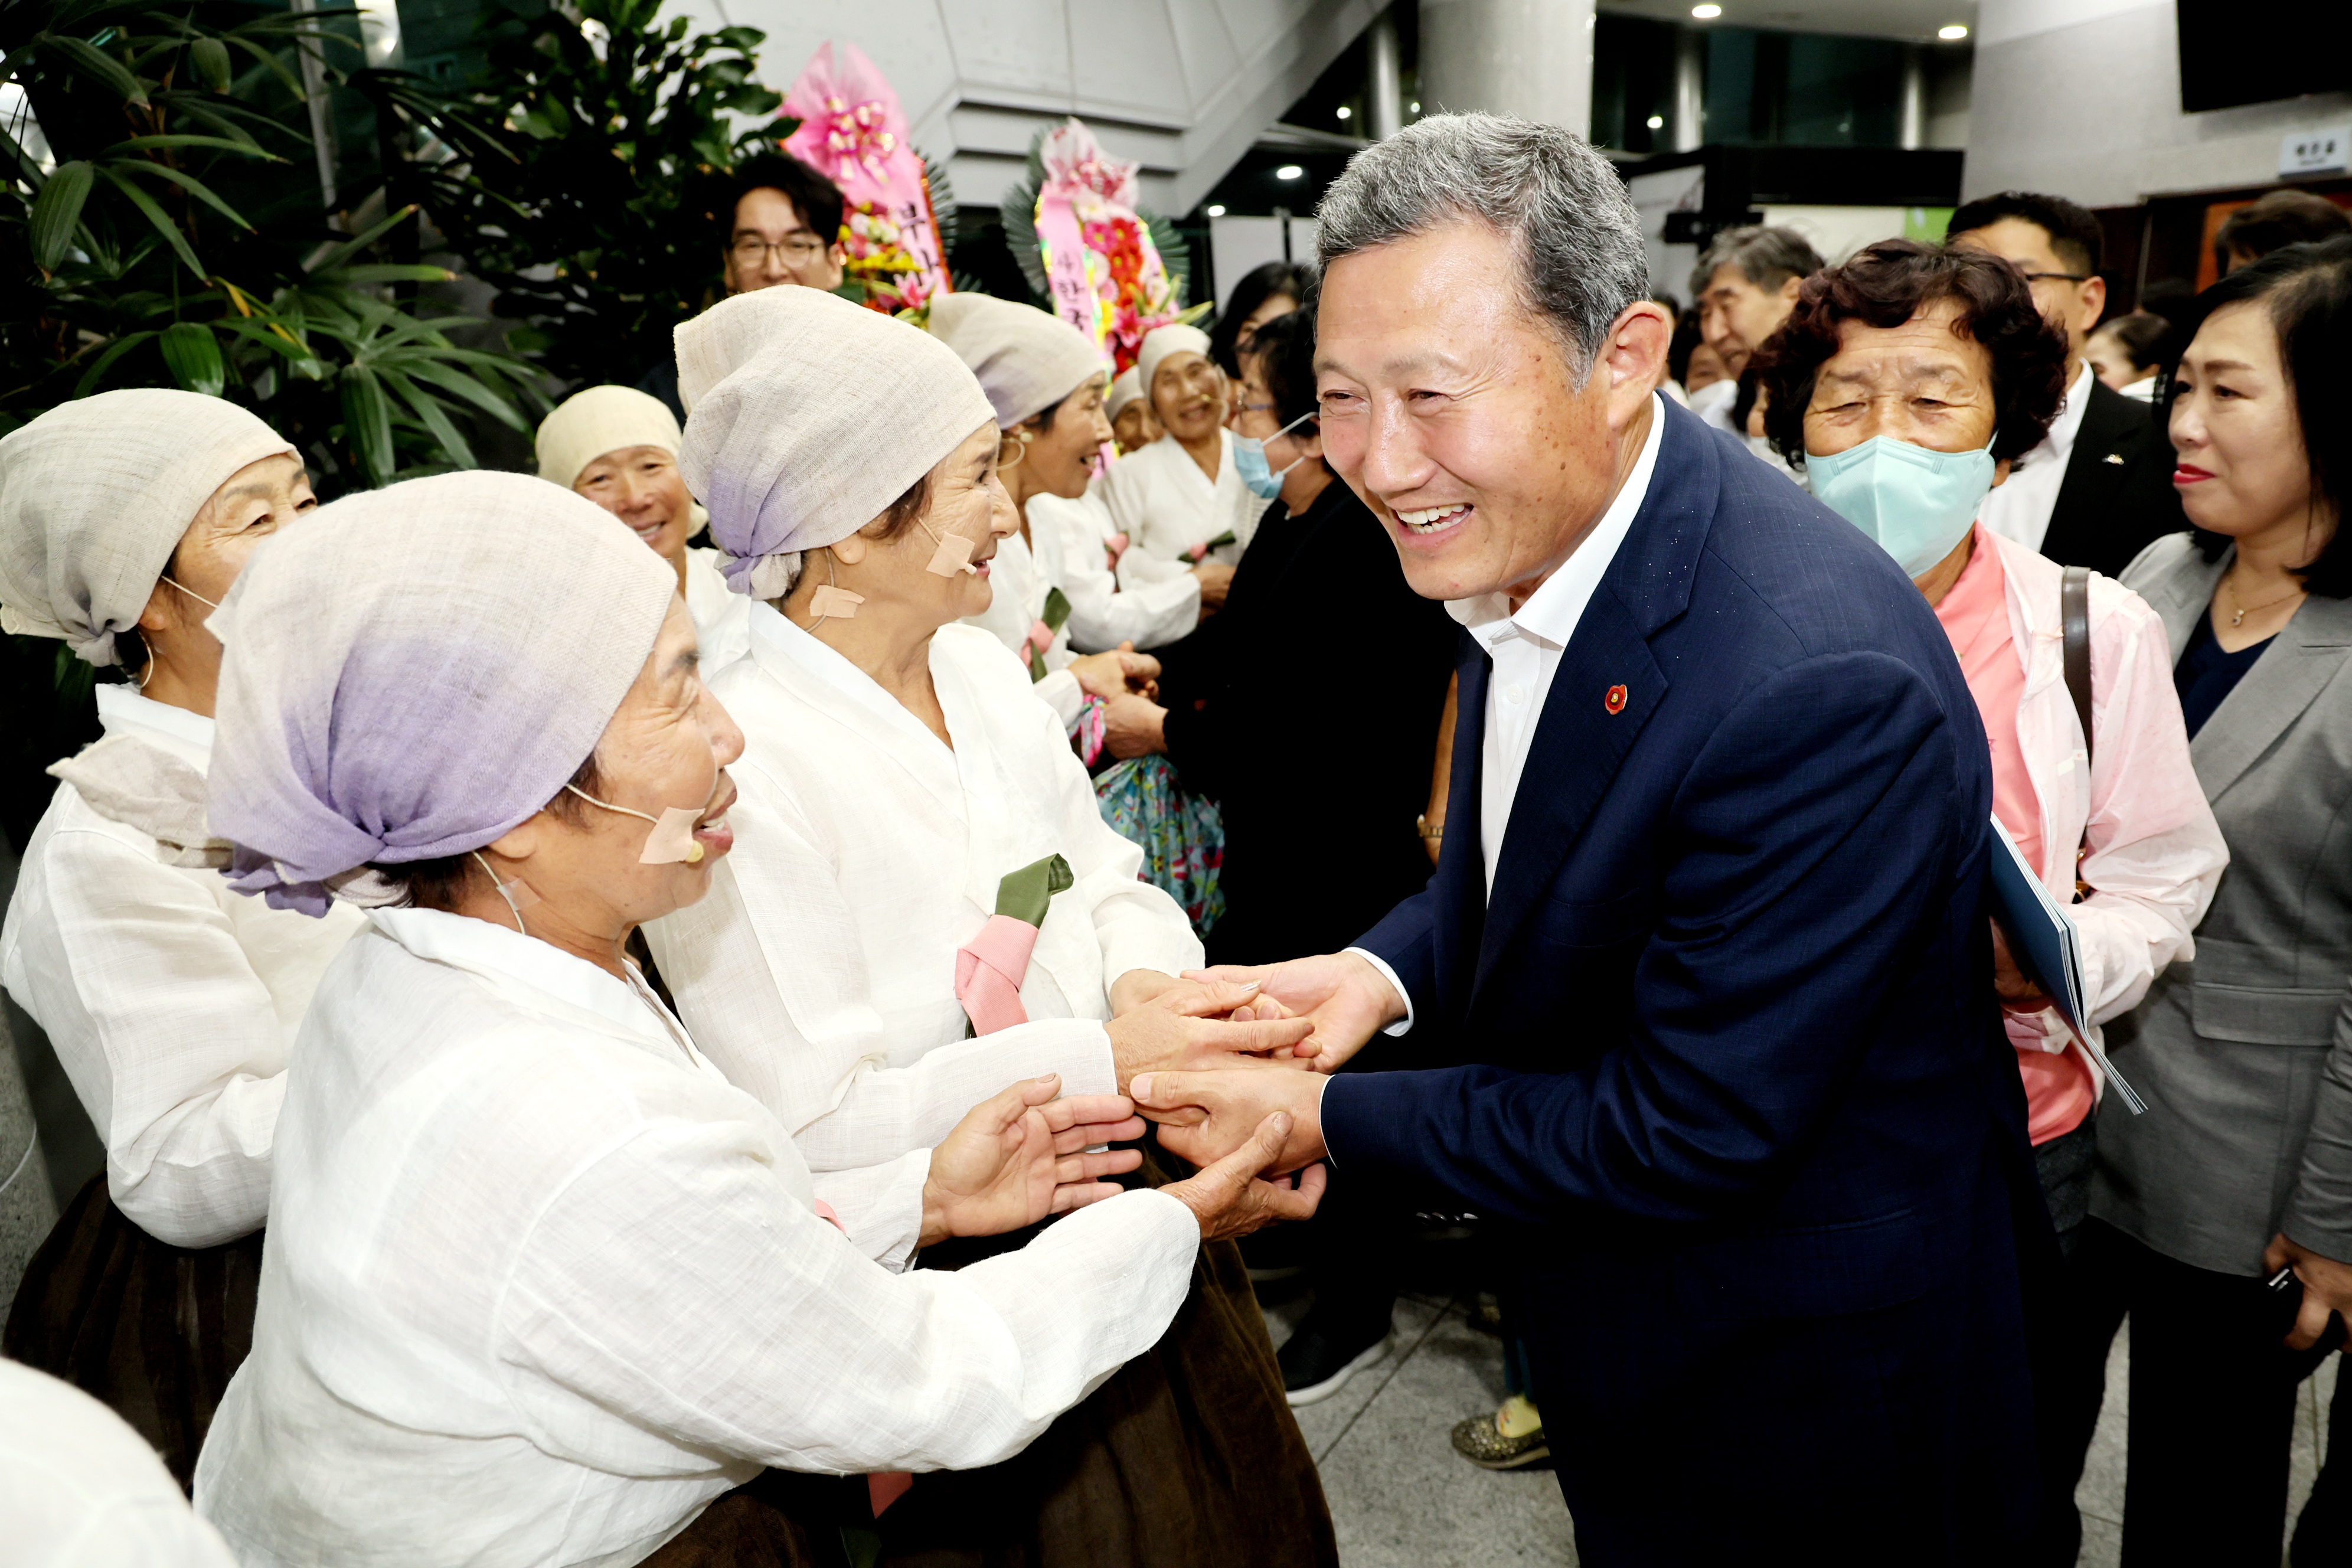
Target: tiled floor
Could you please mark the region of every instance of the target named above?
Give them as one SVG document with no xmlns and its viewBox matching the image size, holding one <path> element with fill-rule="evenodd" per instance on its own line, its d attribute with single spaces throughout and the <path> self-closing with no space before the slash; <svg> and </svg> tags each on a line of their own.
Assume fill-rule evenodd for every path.
<svg viewBox="0 0 2352 1568">
<path fill-rule="evenodd" d="M 1453 1453 L 1447 1436 L 1456 1420 L 1500 1403 L 1500 1350 L 1496 1340 L 1468 1326 L 1464 1299 L 1409 1294 L 1396 1307 L 1396 1339 L 1388 1359 L 1352 1379 L 1338 1395 L 1298 1412 L 1300 1426 L 1318 1464 L 1334 1518 L 1343 1568 L 1424 1568 L 1454 1564 L 1574 1568 L 1572 1529 L 1555 1480 L 1548 1468 L 1496 1474 L 1474 1468 Z M 2107 1400 L 2077 1497 L 2085 1522 L 2081 1568 L 2113 1568 L 2120 1557 L 2129 1325 L 2110 1355 Z M 2339 1360 L 2333 1357 L 2303 1389 L 2296 1417 L 2289 1519 L 2307 1497 L 2325 1450 L 2326 1414 Z M 1267 1325 L 1278 1345 L 1305 1310 L 1304 1299 L 1281 1300 L 1278 1287 L 1268 1289 Z"/>
</svg>

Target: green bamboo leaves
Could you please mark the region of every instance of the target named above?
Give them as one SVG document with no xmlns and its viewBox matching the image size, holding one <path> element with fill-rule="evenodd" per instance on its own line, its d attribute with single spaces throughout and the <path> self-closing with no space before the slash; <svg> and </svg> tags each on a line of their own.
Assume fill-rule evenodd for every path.
<svg viewBox="0 0 2352 1568">
<path fill-rule="evenodd" d="M 31 220 L 30 238 L 36 264 L 46 273 L 55 273 L 73 237 L 95 178 L 95 171 L 89 162 L 77 161 L 60 165 L 44 184 L 35 202 Z"/>
</svg>

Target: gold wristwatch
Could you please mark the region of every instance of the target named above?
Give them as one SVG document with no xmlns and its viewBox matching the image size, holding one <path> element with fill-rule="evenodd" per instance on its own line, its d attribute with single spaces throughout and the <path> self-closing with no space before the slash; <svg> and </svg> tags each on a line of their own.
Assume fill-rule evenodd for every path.
<svg viewBox="0 0 2352 1568">
<path fill-rule="evenodd" d="M 1422 838 L 1432 840 L 1442 839 L 1444 824 L 1442 820 L 1433 825 L 1425 813 L 1417 816 L 1416 820 L 1417 832 Z"/>
</svg>

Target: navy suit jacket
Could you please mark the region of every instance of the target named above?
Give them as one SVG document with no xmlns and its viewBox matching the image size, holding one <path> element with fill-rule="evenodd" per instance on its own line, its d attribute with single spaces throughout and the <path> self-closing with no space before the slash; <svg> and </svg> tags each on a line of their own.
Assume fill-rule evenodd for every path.
<svg viewBox="0 0 2352 1568">
<path fill-rule="evenodd" d="M 1400 905 L 1358 943 L 1389 962 L 1412 996 L 1415 1058 L 1463 1064 L 1428 1071 L 1342 1073 L 1328 1085 L 1320 1117 L 1336 1181 L 1391 1182 L 1525 1227 L 1527 1263 L 1561 1286 L 1550 1321 L 1532 1324 L 1548 1416 L 1560 1386 L 1677 1379 L 1708 1338 L 1696 1324 L 1843 1317 L 1958 1290 L 1972 1308 L 1928 1332 L 1998 1342 L 2016 1325 L 2017 1284 L 2009 1228 L 2024 1114 L 2014 1059 L 2000 1030 L 1980 900 L 1992 791 L 1985 733 L 1947 636 L 1920 594 L 1880 547 L 1731 441 L 1671 404 L 1648 495 L 1559 659 L 1517 790 L 1488 897 L 1481 844 L 1480 768 L 1489 659 L 1465 635 L 1444 852 L 1428 889 Z"/>
</svg>

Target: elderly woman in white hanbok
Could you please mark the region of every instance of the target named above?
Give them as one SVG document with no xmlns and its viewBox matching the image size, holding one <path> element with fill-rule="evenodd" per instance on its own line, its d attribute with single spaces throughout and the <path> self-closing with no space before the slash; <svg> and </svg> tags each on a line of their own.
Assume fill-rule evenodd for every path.
<svg viewBox="0 0 2352 1568">
<path fill-rule="evenodd" d="M 231 895 L 215 870 L 226 853 L 207 826 L 205 801 L 220 647 L 205 621 L 259 544 L 317 505 L 295 449 L 262 421 L 225 400 L 174 390 L 115 391 L 61 405 L 0 441 L 0 621 L 9 631 L 60 638 L 89 664 L 131 679 L 96 688 L 103 739 L 50 770 L 61 782 L 27 844 L 0 940 L 0 981 L 47 1034 L 106 1149 L 106 1169 L 71 1204 L 17 1289 L 4 1345 L 7 1354 L 75 1382 L 122 1411 L 185 1484 L 216 1399 L 247 1343 L 288 1049 L 320 974 L 360 922 L 348 912 L 323 923 L 266 910 Z"/>
<path fill-rule="evenodd" d="M 688 492 L 676 463 L 683 435 L 667 405 L 635 388 L 607 384 L 584 389 L 563 401 L 541 423 L 535 442 L 540 478 L 565 486 L 617 516 L 677 572 L 680 592 L 695 622 L 706 676 L 741 657 L 748 645 L 749 599 L 728 590 L 719 552 L 688 542 L 706 526 L 707 516 Z"/>
<path fill-rule="evenodd" d="M 987 608 L 990 559 L 1017 521 L 996 475 L 998 416 L 971 374 L 941 342 L 901 323 L 809 290 L 775 290 L 728 301 L 680 330 L 681 383 L 690 411 L 682 466 L 756 595 L 751 653 L 713 684 L 747 736 L 735 816 L 744 841 L 702 902 L 646 928 L 654 957 L 702 1049 L 779 1116 L 815 1170 L 872 1165 L 937 1140 L 958 1107 L 1024 1076 L 1054 1070 L 1075 1093 L 1108 1093 L 1153 1067 L 1281 1049 L 1305 1020 L 1219 1022 L 1247 994 L 1175 981 L 1200 951 L 1181 912 L 1138 877 L 1140 853 L 1106 826 L 1061 724 L 1000 641 L 960 620 Z M 1020 1460 L 982 1477 L 925 1479 L 896 1526 L 900 1539 L 940 1543 L 975 1525 L 999 1549 L 1037 1564 L 1329 1562 L 1328 1521 L 1235 1252 L 1208 1250 L 1179 1331 L 1134 1363 Z"/>
<path fill-rule="evenodd" d="M 873 1526 L 921 1469 L 1002 1460 L 1161 1331 L 1180 1306 L 1201 1240 L 1312 1208 L 1315 1182 L 1292 1194 L 1253 1180 L 1246 1160 L 1155 1193 L 1121 1194 L 1104 1181 L 1136 1157 L 1083 1150 L 1139 1131 L 1121 1098 L 1057 1100 L 1052 1078 L 1011 1085 L 959 1120 L 939 1148 L 864 1171 L 814 1176 L 775 1117 L 719 1073 L 624 955 L 635 924 L 699 897 L 733 842 L 729 772 L 741 736 L 697 676 L 695 634 L 668 569 L 593 506 L 519 475 L 454 474 L 348 499 L 257 563 L 220 614 L 228 647 L 211 805 L 242 891 L 313 913 L 343 898 L 375 906 L 317 991 L 289 1079 L 253 1352 L 229 1388 L 197 1470 L 196 1504 L 247 1567 L 806 1563 L 790 1549 Z M 959 1274 L 898 1273 L 900 1232 L 924 1243 L 1026 1225 L 1053 1211 L 1068 1216 L 1036 1244 Z M 860 1492 L 778 1484 L 766 1468 L 868 1475 Z"/>
<path fill-rule="evenodd" d="M 1161 578 L 1173 564 L 1190 565 L 1208 560 L 1236 565 L 1269 501 L 1248 489 L 1235 464 L 1233 433 L 1226 428 L 1226 383 L 1210 356 L 1209 337 L 1194 327 L 1169 324 L 1144 335 L 1137 363 L 1141 384 L 1165 435 L 1112 466 L 1099 487 L 1115 528 L 1131 542 L 1119 567 L 1122 584 L 1145 584 Z"/>
<path fill-rule="evenodd" d="M 936 300 L 928 313 L 928 330 L 953 351 L 982 384 L 1001 431 L 999 475 L 1019 521 L 1016 531 L 998 541 L 989 562 L 989 605 L 965 621 L 997 637 L 1032 676 L 1034 690 L 1069 728 L 1076 725 L 1089 698 L 1098 702 L 1146 687 L 1158 671 L 1157 661 L 1135 654 L 1132 638 L 1094 654 L 1080 654 L 1072 647 L 1075 602 L 1066 585 L 1065 534 L 1034 528 L 1029 512 L 1034 497 L 1083 498 L 1097 454 L 1110 437 L 1102 411 L 1106 366 L 1086 336 L 1058 318 L 1031 306 L 973 292 L 955 292 Z"/>
</svg>

